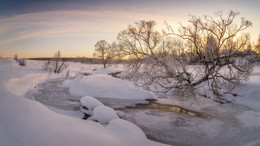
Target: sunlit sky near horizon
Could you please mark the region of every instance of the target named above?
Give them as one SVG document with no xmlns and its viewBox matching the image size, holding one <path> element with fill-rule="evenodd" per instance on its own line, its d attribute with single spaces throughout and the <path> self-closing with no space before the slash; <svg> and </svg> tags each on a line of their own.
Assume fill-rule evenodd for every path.
<svg viewBox="0 0 260 146">
<path fill-rule="evenodd" d="M 180 23 L 186 24 L 190 14 L 200 16 L 205 14 L 214 16 L 214 12 L 222 10 L 225 15 L 231 10 L 238 11 L 242 14 L 238 17 L 244 17 L 252 21 L 253 27 L 247 30 L 251 35 L 252 40 L 256 41 L 260 32 L 260 12 L 259 8 L 260 4 L 260 0 L 58 0 L 54 1 L 50 0 L 0 0 L 0 55 L 3 57 L 13 57 L 15 53 L 20 57 L 51 57 L 56 51 L 61 50 L 62 56 L 71 57 L 81 56 L 92 57 L 95 43 L 100 40 L 104 39 L 110 43 L 116 40 L 117 34 L 129 25 L 139 20 L 156 20 L 159 29 L 167 28 L 163 25 L 165 21 L 173 27 L 178 28 Z"/>
</svg>

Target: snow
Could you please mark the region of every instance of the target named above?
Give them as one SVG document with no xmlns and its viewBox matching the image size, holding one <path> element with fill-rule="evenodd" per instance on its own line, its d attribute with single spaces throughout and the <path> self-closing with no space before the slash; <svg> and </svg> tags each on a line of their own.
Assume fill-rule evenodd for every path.
<svg viewBox="0 0 260 146">
<path fill-rule="evenodd" d="M 173 95 L 162 95 L 156 94 L 156 96 L 164 96 L 164 98 L 157 98 L 159 103 L 177 105 L 189 109 L 195 110 L 206 114 L 206 117 L 193 117 L 180 113 L 168 112 L 157 109 L 143 109 L 127 108 L 124 102 L 138 101 L 143 102 L 148 98 L 155 98 L 154 94 L 141 88 L 135 86 L 132 82 L 112 77 L 106 74 L 113 72 L 124 71 L 123 66 L 110 66 L 104 70 L 101 65 L 74 63 L 70 63 L 68 69 L 58 75 L 41 70 L 42 61 L 27 61 L 27 66 L 21 67 L 12 59 L 0 58 L 0 145 L 19 145 L 23 146 L 40 145 L 87 145 L 123 145 L 127 146 L 140 145 L 164 145 L 147 139 L 144 133 L 150 138 L 173 145 L 259 145 L 260 124 L 260 66 L 256 66 L 248 81 L 244 82 L 245 86 L 237 89 L 240 96 L 237 97 L 229 104 L 220 105 L 205 98 L 200 98 L 196 100 L 183 100 Z M 49 101 L 40 103 L 23 97 L 27 91 L 42 92 L 46 90 L 39 90 L 41 82 L 47 87 L 52 88 L 59 87 L 52 98 L 46 97 Z M 85 105 L 90 110 L 84 109 L 92 116 L 87 120 L 82 120 L 83 114 L 82 112 L 73 108 L 63 108 L 48 106 L 50 102 L 57 104 L 62 104 L 63 107 L 73 104 Z M 65 80 L 64 78 L 68 70 L 70 70 L 70 77 L 76 77 Z M 109 101 L 116 110 L 103 105 L 108 105 L 103 101 Z M 89 73 L 89 76 L 83 76 L 84 73 Z M 49 95 L 43 92 L 42 96 Z M 99 122 L 88 121 L 91 119 Z M 119 119 L 122 115 L 125 119 Z M 117 109 L 114 107 L 121 107 Z M 31 99 L 37 99 L 37 97 Z M 106 100 L 100 100 L 102 98 Z"/>
<path fill-rule="evenodd" d="M 75 118 L 79 119 L 84 117 L 84 113 L 80 112 L 82 111 L 68 110 L 64 110 L 51 106 L 45 105 L 48 109 L 56 113 L 66 116 Z"/>
<path fill-rule="evenodd" d="M 116 110 L 117 115 L 121 118 L 125 117 L 125 113 L 121 111 Z"/>
<path fill-rule="evenodd" d="M 119 72 L 124 71 L 124 67 L 121 63 L 121 65 L 107 65 L 109 66 L 105 69 L 104 69 L 102 64 L 88 64 L 76 63 L 68 62 L 69 65 L 67 69 L 67 70 L 71 71 L 69 73 L 71 77 L 75 77 L 81 75 L 85 73 L 87 73 L 91 75 L 104 74 L 115 72 Z"/>
<path fill-rule="evenodd" d="M 67 146 L 75 145 L 80 146 L 86 145 L 98 146 L 102 145 L 111 146 L 115 146 L 152 145 L 164 145 L 159 143 L 151 141 L 145 138 L 134 141 L 130 141 L 129 138 L 116 131 L 110 129 L 95 122 L 83 120 L 75 117 L 67 116 L 60 114 L 58 110 L 54 109 L 51 110 L 39 102 L 22 97 L 22 95 L 30 89 L 33 89 L 39 83 L 53 77 L 64 77 L 64 74 L 49 76 L 47 72 L 41 70 L 41 62 L 27 60 L 27 66 L 23 67 L 18 66 L 16 62 L 11 59 L 5 59 L 1 58 L 0 61 L 0 135 L 0 146 L 13 146 L 17 145 L 22 146 L 47 146 L 45 145 L 54 146 L 60 145 Z"/>
<path fill-rule="evenodd" d="M 94 107 L 92 119 L 99 122 L 99 123 L 104 124 L 108 124 L 111 120 L 119 118 L 117 115 L 118 114 L 114 111 L 115 110 L 107 106 L 99 106 L 95 108 Z"/>
<path fill-rule="evenodd" d="M 127 99 L 138 100 L 142 100 L 155 98 L 154 94 L 152 92 L 146 91 L 142 89 L 135 86 L 132 82 L 125 80 L 115 78 L 110 76 L 106 74 L 95 74 L 97 75 L 92 75 L 82 78 L 76 78 L 72 80 L 65 83 L 64 86 L 69 88 L 70 93 L 75 96 L 82 96 L 86 95 L 94 97 L 105 98 Z"/>
<path fill-rule="evenodd" d="M 89 120 L 96 121 L 100 123 L 100 124 L 107 125 L 111 120 L 119 118 L 124 116 L 124 113 L 120 111 L 116 111 L 110 107 L 106 106 L 105 106 L 98 100 L 90 96 L 85 96 L 81 98 L 80 101 L 83 107 L 82 109 L 81 107 L 81 111 L 86 114 L 91 116 L 87 119 Z"/>
<path fill-rule="evenodd" d="M 101 102 L 94 98 L 90 96 L 85 96 L 80 99 L 81 104 L 89 110 L 93 111 L 94 108 L 98 106 L 102 106 L 103 104 Z"/>
<path fill-rule="evenodd" d="M 16 78 L 9 80 L 9 81 L 6 85 L 7 89 L 13 93 L 19 96 L 23 96 L 28 90 L 37 87 L 35 86 L 41 82 L 46 80 L 48 75 L 47 73 L 43 74 L 33 74 L 27 75 L 22 78 Z"/>
<path fill-rule="evenodd" d="M 146 138 L 146 137 L 143 131 L 138 127 L 132 123 L 128 121 L 121 119 L 115 119 L 111 120 L 107 126 L 110 129 L 114 131 L 117 131 L 122 134 L 127 134 L 127 138 L 128 137 L 133 140 Z"/>
</svg>

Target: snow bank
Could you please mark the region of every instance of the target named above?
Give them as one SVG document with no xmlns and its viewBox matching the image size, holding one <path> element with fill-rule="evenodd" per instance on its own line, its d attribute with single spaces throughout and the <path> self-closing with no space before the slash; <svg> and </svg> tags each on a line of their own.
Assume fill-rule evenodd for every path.
<svg viewBox="0 0 260 146">
<path fill-rule="evenodd" d="M 119 65 L 118 64 L 112 65 L 107 65 L 109 66 L 105 69 L 103 68 L 103 64 L 86 64 L 80 63 L 68 62 L 69 66 L 68 66 L 67 70 L 70 70 L 69 75 L 72 77 L 74 77 L 78 75 L 79 74 L 89 73 L 90 74 L 105 74 L 114 72 L 123 71 L 124 71 L 124 66 L 123 64 Z"/>
<path fill-rule="evenodd" d="M 9 80 L 7 84 L 6 85 L 7 89 L 11 92 L 19 96 L 23 96 L 27 91 L 31 89 L 36 88 L 36 85 L 40 83 L 41 82 L 46 80 L 48 76 L 48 73 L 43 74 L 41 73 L 39 74 L 30 74 L 25 76 L 21 78 L 16 78 Z"/>
<path fill-rule="evenodd" d="M 106 106 L 100 106 L 96 107 L 93 111 L 93 114 L 92 119 L 99 122 L 99 123 L 104 124 L 108 124 L 111 120 L 119 118 L 117 115 L 118 114 L 114 111 L 115 110 L 111 108 Z"/>
<path fill-rule="evenodd" d="M 49 110 L 44 106 L 40 103 L 16 96 L 3 91 L 1 91 L 0 114 L 0 145 L 10 145 L 31 146 L 36 145 L 40 146 L 53 145 L 53 146 L 58 145 L 68 146 L 75 145 L 86 145 L 86 144 L 95 146 L 100 145 L 126 145 L 123 139 L 127 139 L 122 137 L 118 137 L 113 131 L 107 130 L 102 126 L 95 123 L 57 114 Z"/>
<path fill-rule="evenodd" d="M 96 75 L 88 76 L 85 78 L 76 78 L 72 80 L 65 83 L 64 86 L 69 87 L 69 90 L 72 95 L 77 96 L 83 96 L 87 95 L 95 97 L 106 98 L 127 99 L 142 100 L 150 98 L 155 98 L 154 94 L 151 92 L 149 92 L 135 86 L 132 82 L 115 78 L 112 77 L 108 75 L 103 74 L 100 74 Z"/>
<path fill-rule="evenodd" d="M 112 120 L 111 120 L 107 126 L 110 129 L 114 131 L 117 131 L 122 134 L 127 136 L 128 138 L 133 140 L 146 138 L 146 137 L 143 131 L 138 127 L 134 124 L 128 121 L 121 119 L 114 119 Z"/>
</svg>

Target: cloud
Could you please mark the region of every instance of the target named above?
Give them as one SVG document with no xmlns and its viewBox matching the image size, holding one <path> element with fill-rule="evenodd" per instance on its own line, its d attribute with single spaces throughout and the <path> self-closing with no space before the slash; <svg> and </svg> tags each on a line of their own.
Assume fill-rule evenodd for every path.
<svg viewBox="0 0 260 146">
<path fill-rule="evenodd" d="M 16 50 L 21 50 L 21 48 L 31 49 L 34 51 L 38 51 L 44 48 L 75 48 L 76 44 L 79 49 L 91 48 L 99 40 L 104 39 L 110 42 L 111 41 L 116 40 L 116 35 L 130 24 L 132 24 L 136 21 L 141 20 L 155 20 L 157 23 L 157 28 L 160 30 L 165 27 L 165 21 L 176 29 L 179 27 L 179 23 L 187 23 L 189 13 L 199 16 L 205 14 L 213 15 L 216 11 L 224 9 L 231 9 L 230 5 L 223 2 L 218 2 L 211 0 L 207 2 L 205 1 L 196 2 L 191 0 L 186 1 L 168 0 L 158 1 L 154 0 L 150 1 L 124 1 L 114 0 L 110 1 L 100 0 L 96 2 L 85 4 L 84 0 L 74 3 L 68 1 L 66 2 L 60 1 L 55 4 L 51 3 L 42 5 L 39 2 L 37 6 L 31 8 L 35 9 L 25 13 L 14 13 L 11 15 L 0 15 L 0 52 L 12 49 Z M 258 36 L 260 22 L 257 18 L 257 8 L 254 13 L 248 13 L 250 12 L 246 5 L 242 5 L 246 8 L 240 10 L 243 16 L 252 20 L 255 27 L 248 30 L 252 33 L 253 38 Z M 239 8 L 236 4 L 232 7 Z M 37 9 L 43 7 L 39 10 Z"/>
<path fill-rule="evenodd" d="M 0 20 L 0 35 L 4 37 L 0 37 L 0 45 L 12 43 L 17 41 L 26 40 L 39 37 L 48 37 L 50 38 L 65 35 L 71 35 L 75 36 L 77 35 L 81 36 L 88 35 L 93 34 L 91 35 L 106 33 L 117 33 L 121 30 L 125 28 L 129 24 L 141 19 L 155 20 L 159 20 L 161 24 L 166 20 L 182 21 L 182 19 L 179 19 L 168 16 L 155 15 L 151 15 L 140 13 L 126 12 L 122 11 L 118 12 L 114 11 L 53 11 L 49 12 L 42 12 L 25 14 L 17 15 L 11 17 L 5 18 Z"/>
</svg>

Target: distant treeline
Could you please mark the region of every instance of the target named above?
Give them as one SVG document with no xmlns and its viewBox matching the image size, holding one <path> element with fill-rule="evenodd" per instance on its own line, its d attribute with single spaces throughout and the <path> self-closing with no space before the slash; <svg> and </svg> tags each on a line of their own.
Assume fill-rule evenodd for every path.
<svg viewBox="0 0 260 146">
<path fill-rule="evenodd" d="M 93 58 L 79 57 L 62 57 L 61 60 L 63 60 L 67 62 L 78 62 L 92 64 L 100 64 L 102 63 L 102 59 Z M 29 58 L 26 60 L 37 60 L 46 61 L 51 60 L 54 58 L 50 57 L 43 57 L 39 58 Z M 129 61 L 118 59 L 116 60 L 110 60 L 109 63 L 116 64 L 122 63 L 126 63 Z"/>
</svg>

